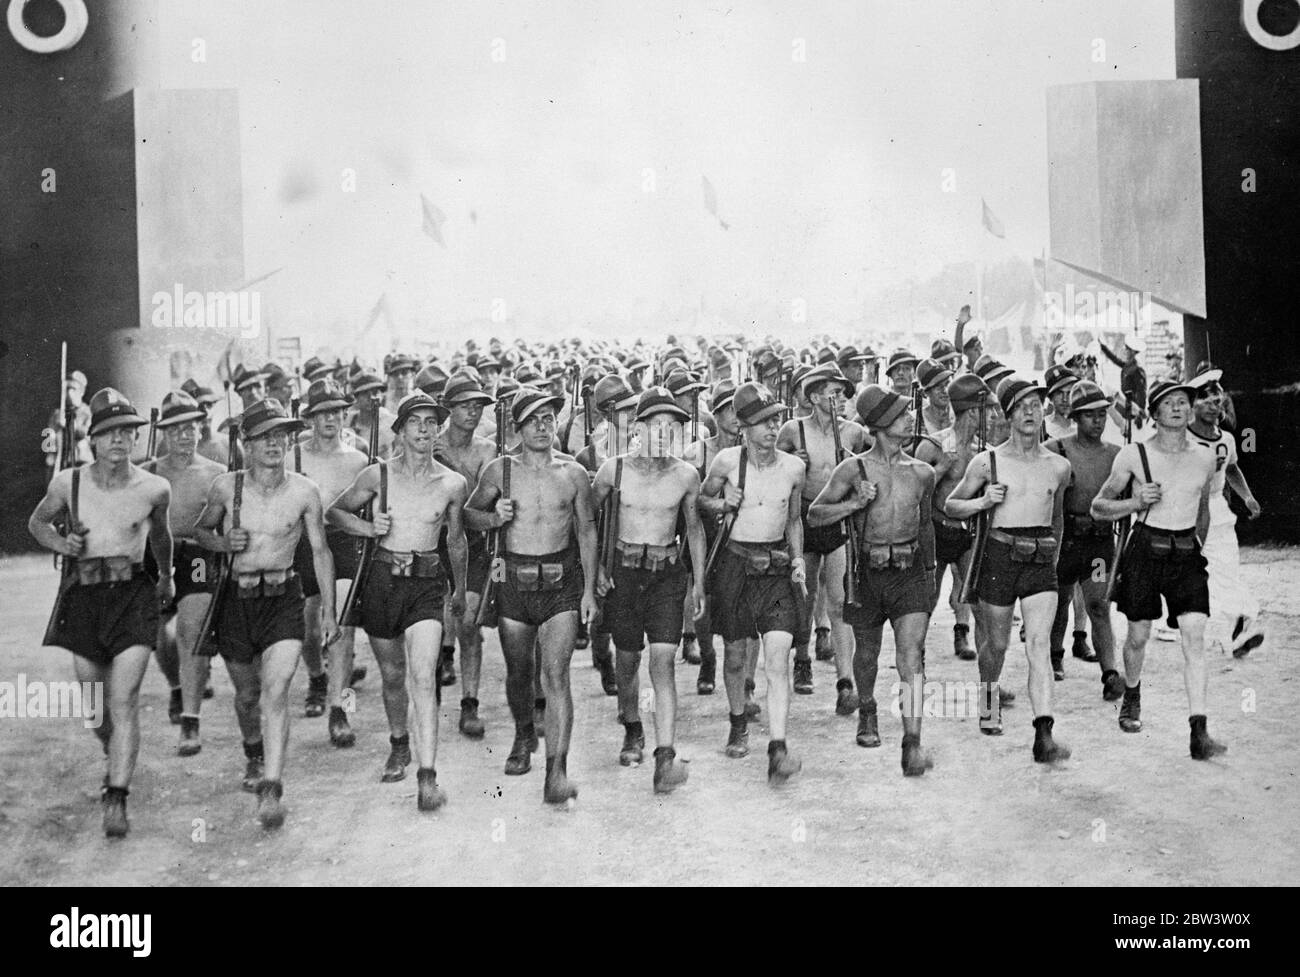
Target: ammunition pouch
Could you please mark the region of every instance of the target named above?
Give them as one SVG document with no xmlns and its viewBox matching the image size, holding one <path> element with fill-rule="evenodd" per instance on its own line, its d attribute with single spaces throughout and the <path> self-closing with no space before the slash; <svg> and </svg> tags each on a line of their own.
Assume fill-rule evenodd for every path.
<svg viewBox="0 0 1300 977">
<path fill-rule="evenodd" d="M 617 566 L 630 569 L 641 569 L 657 572 L 678 562 L 679 555 L 678 548 L 674 545 L 660 546 L 648 544 L 635 544 L 618 541 L 616 545 L 617 559 Z"/>
<path fill-rule="evenodd" d="M 74 560 L 74 575 L 78 586 L 88 586 L 111 583 L 127 582 L 145 573 L 143 564 L 133 562 L 130 556 L 112 556 L 95 558 L 79 559 Z"/>
<path fill-rule="evenodd" d="M 562 590 L 564 583 L 564 563 L 521 562 L 509 564 L 506 569 L 513 581 L 514 588 L 520 592 L 548 592 Z"/>
<path fill-rule="evenodd" d="M 1104 538 L 1113 535 L 1114 527 L 1113 523 L 1096 520 L 1087 515 L 1076 515 L 1067 513 L 1064 517 L 1065 525 L 1064 529 L 1066 538 Z"/>
<path fill-rule="evenodd" d="M 1158 530 L 1145 529 L 1147 548 L 1153 557 L 1161 559 L 1188 559 L 1197 553 L 1197 545 L 1194 534 L 1190 532 L 1178 533 L 1163 532 Z"/>
<path fill-rule="evenodd" d="M 1012 563 L 1048 565 L 1054 561 L 1058 540 L 1053 536 L 1036 537 L 1013 535 L 997 529 L 990 529 L 989 537 L 1011 547 L 1010 558 Z"/>
<path fill-rule="evenodd" d="M 442 561 L 437 551 L 412 552 L 408 551 L 392 551 L 380 547 L 375 550 L 373 558 L 375 562 L 386 565 L 391 575 L 401 577 L 431 578 L 440 576 L 442 571 Z"/>
<path fill-rule="evenodd" d="M 249 599 L 261 597 L 277 597 L 287 594 L 291 584 L 297 575 L 292 568 L 281 569 L 246 572 L 238 572 L 234 575 L 236 586 L 235 595 L 240 599 Z"/>
<path fill-rule="evenodd" d="M 745 576 L 787 576 L 791 573 L 792 557 L 788 548 L 751 548 L 730 540 L 727 544 L 729 551 L 745 560 Z"/>
<path fill-rule="evenodd" d="M 889 544 L 869 543 L 865 544 L 867 570 L 875 571 L 890 569 L 907 570 L 913 566 L 919 546 L 916 540 L 911 542 Z"/>
</svg>

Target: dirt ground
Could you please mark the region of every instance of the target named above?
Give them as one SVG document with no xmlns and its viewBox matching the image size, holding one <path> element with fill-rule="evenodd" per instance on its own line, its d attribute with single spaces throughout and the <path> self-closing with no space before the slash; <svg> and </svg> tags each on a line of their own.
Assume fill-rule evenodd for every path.
<svg viewBox="0 0 1300 977">
<path fill-rule="evenodd" d="M 506 778 L 501 769 L 512 739 L 495 631 L 487 638 L 482 711 L 489 735 L 475 744 L 455 732 L 460 688 L 446 690 L 438 771 L 451 803 L 434 816 L 416 812 L 414 775 L 396 785 L 379 783 L 388 737 L 373 662 L 358 695 L 356 748 L 341 752 L 328 745 L 325 720 L 300 717 L 307 677 L 300 667 L 291 693 L 295 712 L 285 796 L 290 815 L 282 831 L 265 835 L 254 819 L 255 798 L 239 790 L 243 761 L 225 668 L 214 667 L 215 698 L 204 705 L 204 749 L 193 759 L 176 756 L 177 728 L 167 723 L 167 683 L 153 665 L 144 684 L 141 759 L 128 803 L 133 831 L 124 841 L 108 842 L 101 833 L 98 796 L 103 767 L 98 741 L 75 719 L 0 718 L 0 885 L 218 885 L 593 884 L 1272 885 L 1293 883 L 1300 864 L 1292 825 L 1300 803 L 1293 723 L 1300 697 L 1292 661 L 1300 619 L 1292 600 L 1300 584 L 1300 550 L 1244 549 L 1242 573 L 1263 604 L 1268 641 L 1245 660 L 1214 655 L 1210 673 L 1210 731 L 1231 746 L 1225 759 L 1207 763 L 1191 761 L 1178 645 L 1152 641 L 1143 682 L 1144 732 L 1125 736 L 1116 725 L 1117 705 L 1101 700 L 1097 667 L 1067 659 L 1067 679 L 1055 685 L 1057 730 L 1075 756 L 1056 770 L 1034 765 L 1024 655 L 1014 636 L 1003 684 L 1021 693 L 1000 740 L 979 736 L 975 719 L 927 719 L 923 738 L 937 765 L 924 778 L 904 780 L 899 767 L 900 726 L 882 704 L 895 675 L 888 632 L 878 687 L 884 747 L 867 751 L 854 744 L 855 719 L 835 716 L 833 666 L 815 664 L 816 694 L 794 697 L 788 741 L 804 761 L 804 772 L 776 791 L 765 782 L 766 725 L 751 726 L 751 757 L 725 759 L 726 695 L 696 696 L 694 667 L 678 664 L 678 754 L 690 760 L 690 782 L 667 798 L 651 793 L 653 721 L 647 714 L 647 764 L 625 769 L 616 762 L 623 732 L 585 651 L 575 655 L 576 728 L 570 770 L 582 793 L 571 810 L 550 810 L 541 803 L 541 754 L 527 777 Z M 0 681 L 71 679 L 68 656 L 37 647 L 57 582 L 47 557 L 0 560 Z M 944 604 L 931 627 L 928 679 L 974 681 L 975 667 L 951 655 L 951 615 Z"/>
</svg>

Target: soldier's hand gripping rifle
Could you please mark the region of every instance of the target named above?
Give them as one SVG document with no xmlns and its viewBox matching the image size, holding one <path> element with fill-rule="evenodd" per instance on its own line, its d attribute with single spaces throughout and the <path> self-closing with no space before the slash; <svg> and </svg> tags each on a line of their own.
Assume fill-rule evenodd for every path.
<svg viewBox="0 0 1300 977">
<path fill-rule="evenodd" d="M 706 565 L 706 580 L 710 578 L 715 569 L 720 554 L 728 542 L 736 514 L 735 510 L 725 511 L 721 525 L 707 556 Z M 747 447 L 742 444 L 740 452 L 738 469 L 737 488 L 743 493 L 745 485 L 747 462 Z M 723 489 L 723 497 L 725 501 L 725 483 Z"/>
<path fill-rule="evenodd" d="M 491 529 L 489 544 L 490 554 L 490 565 L 488 577 L 476 616 L 475 624 L 479 627 L 494 626 L 497 619 L 497 590 L 499 582 L 504 578 L 505 568 L 503 549 L 504 528 Z M 502 459 L 502 488 L 501 499 L 510 500 L 510 459 L 506 452 L 506 434 L 507 404 L 504 399 L 496 403 L 496 445 L 498 457 Z"/>
<path fill-rule="evenodd" d="M 62 527 L 64 536 L 82 532 L 83 528 L 79 521 L 80 468 L 76 467 L 76 435 L 74 427 L 76 419 L 76 408 L 67 402 L 66 386 L 61 386 L 63 421 L 63 436 L 59 451 L 55 457 L 55 475 L 64 468 L 72 468 L 69 510 Z M 75 579 L 74 557 L 56 554 L 54 558 L 55 564 L 61 575 L 58 593 L 48 621 L 42 645 L 53 644 L 66 599 Z M 66 375 L 66 342 L 63 346 L 61 383 Z"/>
<path fill-rule="evenodd" d="M 218 650 L 217 624 L 220 619 L 222 609 L 226 600 L 233 571 L 234 554 L 221 554 L 214 589 L 203 619 L 194 651 L 194 655 L 214 656 Z M 243 473 L 236 470 L 239 463 L 238 425 L 233 423 L 228 428 L 228 454 L 227 471 L 235 473 L 231 519 L 231 530 L 240 528 L 240 510 L 242 502 Z"/>
<path fill-rule="evenodd" d="M 991 510 L 983 510 L 974 517 L 974 541 L 971 551 L 971 560 L 959 596 L 959 603 L 971 603 L 975 601 L 981 565 L 983 561 L 991 520 Z M 987 446 L 985 433 L 988 391 L 981 390 L 978 411 L 978 432 L 979 452 L 985 451 Z M 989 455 L 990 471 L 990 484 L 997 483 L 996 457 L 991 451 Z"/>
<path fill-rule="evenodd" d="M 851 513 L 844 520 L 847 539 L 846 550 L 846 566 L 844 583 L 845 603 L 854 606 L 859 605 L 856 589 L 857 579 L 857 563 L 859 552 L 859 543 L 855 515 Z M 840 417 L 839 396 L 837 392 L 832 398 L 831 422 L 836 466 L 844 459 L 840 427 Z"/>
<path fill-rule="evenodd" d="M 1116 521 L 1114 549 L 1109 568 L 1105 598 L 1108 603 L 1112 601 L 1119 577 L 1120 564 L 1129 544 L 1132 522 L 1131 516 L 1127 515 Z M 1124 441 L 1125 445 L 1132 444 L 1133 422 L 1133 406 L 1130 395 L 1125 393 L 1125 418 Z M 1122 497 L 1127 497 L 1131 492 L 1127 488 Z"/>
<path fill-rule="evenodd" d="M 338 617 L 339 627 L 356 626 L 360 624 L 359 602 L 372 566 L 377 542 L 373 537 L 367 536 L 363 540 L 357 568 Z M 374 401 L 367 448 L 367 465 L 380 464 L 378 500 L 373 498 L 364 508 L 362 518 L 372 522 L 376 512 L 387 511 L 387 468 L 379 456 L 380 403 Z"/>
</svg>

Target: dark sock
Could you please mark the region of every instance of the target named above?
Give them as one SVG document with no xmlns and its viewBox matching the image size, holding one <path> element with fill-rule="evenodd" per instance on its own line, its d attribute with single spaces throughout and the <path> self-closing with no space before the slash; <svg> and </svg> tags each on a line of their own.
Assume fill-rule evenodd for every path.
<svg viewBox="0 0 1300 977">
<path fill-rule="evenodd" d="M 531 722 L 526 723 L 516 723 L 516 739 L 531 740 L 535 734 L 535 725 Z"/>
<path fill-rule="evenodd" d="M 534 709 L 544 711 L 546 708 L 547 701 L 545 697 L 539 697 L 535 699 Z"/>
<path fill-rule="evenodd" d="M 643 725 L 641 721 L 624 722 L 625 728 L 628 735 L 640 738 L 644 737 L 643 729 Z"/>
<path fill-rule="evenodd" d="M 1086 630 L 1075 630 L 1071 633 L 1076 640 L 1081 639 L 1087 639 L 1087 634 Z"/>
<path fill-rule="evenodd" d="M 478 699 L 471 697 L 464 697 L 461 701 L 461 708 L 464 709 L 470 707 L 477 707 L 479 703 Z"/>
<path fill-rule="evenodd" d="M 129 788 L 106 785 L 102 790 L 102 796 L 107 798 L 112 797 L 116 797 L 125 800 L 129 795 Z"/>
<path fill-rule="evenodd" d="M 1135 701 L 1140 702 L 1141 696 L 1141 687 L 1140 682 L 1136 685 L 1131 687 L 1126 685 L 1124 693 L 1124 701 Z"/>
<path fill-rule="evenodd" d="M 1107 669 L 1102 671 L 1101 679 L 1104 684 L 1110 675 L 1118 675 L 1118 671 L 1114 669 Z"/>
<path fill-rule="evenodd" d="M 245 742 L 243 745 L 245 755 L 247 759 L 264 759 L 264 742 L 260 740 L 255 743 L 249 743 Z"/>
<path fill-rule="evenodd" d="M 676 757 L 675 749 L 670 746 L 664 746 L 662 747 L 657 747 L 653 752 L 653 756 L 657 759 L 664 757 L 668 759 L 672 759 Z"/>
<path fill-rule="evenodd" d="M 768 755 L 771 756 L 780 751 L 787 751 L 786 741 L 782 739 L 783 740 L 770 740 L 768 746 Z"/>
<path fill-rule="evenodd" d="M 390 744 L 394 747 L 401 747 L 409 745 L 409 733 L 399 737 L 390 736 Z"/>
<path fill-rule="evenodd" d="M 328 688 L 328 674 L 323 672 L 321 674 L 313 676 L 309 676 L 309 686 L 311 690 L 316 691 Z"/>
<path fill-rule="evenodd" d="M 733 730 L 738 729 L 744 732 L 747 728 L 747 719 L 746 714 L 742 713 L 738 715 L 729 714 L 730 725 Z"/>
<path fill-rule="evenodd" d="M 852 691 L 853 687 L 853 680 L 845 678 L 843 679 L 839 679 L 836 684 L 836 689 L 837 693 L 840 691 L 847 690 Z"/>
</svg>

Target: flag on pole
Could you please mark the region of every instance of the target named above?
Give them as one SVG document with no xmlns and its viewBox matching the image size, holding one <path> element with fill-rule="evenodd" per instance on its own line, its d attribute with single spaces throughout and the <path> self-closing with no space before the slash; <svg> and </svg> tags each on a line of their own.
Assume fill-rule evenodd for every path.
<svg viewBox="0 0 1300 977">
<path fill-rule="evenodd" d="M 729 230 L 729 225 L 721 219 L 718 213 L 718 205 L 716 193 L 712 185 L 707 176 L 702 176 L 703 201 L 705 209 L 718 221 L 723 230 Z"/>
<path fill-rule="evenodd" d="M 232 363 L 231 355 L 236 344 L 236 340 L 232 339 L 228 344 L 217 363 L 216 372 L 218 379 L 223 385 L 231 382 L 234 370 Z"/>
<path fill-rule="evenodd" d="M 1005 231 L 1001 222 L 993 213 L 983 199 L 981 199 L 982 209 L 982 220 L 984 228 L 996 237 L 1000 239 L 1005 239 Z"/>
<path fill-rule="evenodd" d="M 446 246 L 442 233 L 441 228 L 446 219 L 446 215 L 422 194 L 420 196 L 422 207 L 422 231 L 445 249 Z"/>
</svg>

